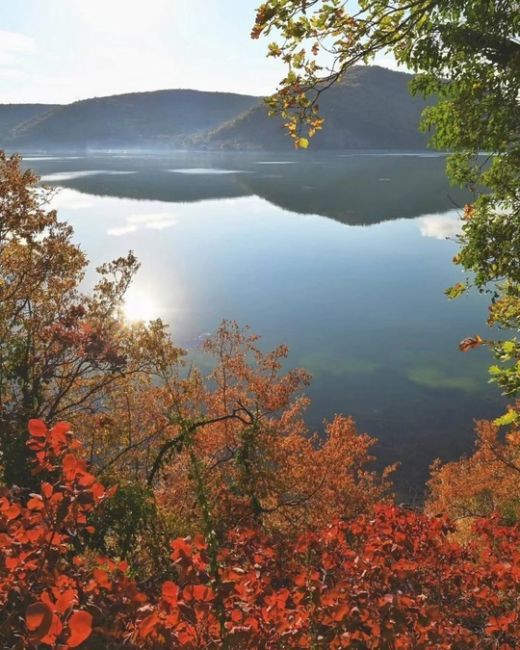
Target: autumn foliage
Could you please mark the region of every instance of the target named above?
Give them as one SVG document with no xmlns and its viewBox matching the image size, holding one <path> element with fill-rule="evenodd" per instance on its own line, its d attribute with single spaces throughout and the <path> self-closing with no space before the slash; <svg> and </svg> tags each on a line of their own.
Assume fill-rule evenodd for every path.
<svg viewBox="0 0 520 650">
<path fill-rule="evenodd" d="M 124 323 L 120 317 L 121 306 L 127 289 L 139 266 L 133 253 L 102 265 L 97 270 L 97 281 L 90 292 L 84 292 L 82 283 L 88 263 L 85 253 L 73 240 L 73 231 L 70 225 L 61 221 L 52 206 L 53 190 L 39 186 L 39 178 L 29 170 L 22 170 L 19 156 L 8 156 L 0 150 L 0 475 L 7 484 L 29 482 L 28 459 L 22 433 L 29 418 L 39 417 L 46 421 L 71 420 L 99 409 L 107 393 L 132 379 L 137 382 L 153 379 L 166 363 L 175 363 L 178 354 L 160 321 L 148 325 Z"/>
<path fill-rule="evenodd" d="M 137 264 L 132 254 L 99 268 L 100 280 L 89 295 L 79 290 L 87 259 L 71 239 L 72 232 L 48 207 L 49 193 L 38 188 L 35 175 L 20 170 L 19 159 L 0 154 L 0 471 L 0 639 L 2 647 L 15 650 L 225 648 L 241 650 L 301 648 L 513 650 L 520 635 L 519 435 L 515 407 L 495 423 L 479 422 L 476 453 L 456 463 L 434 465 L 424 514 L 393 504 L 390 467 L 380 473 L 373 469 L 375 439 L 358 432 L 352 419 L 338 414 L 314 433 L 305 424 L 307 372 L 287 367 L 285 345 L 265 352 L 258 337 L 233 322 L 224 322 L 196 353 L 205 353 L 207 374 L 187 364 L 185 353 L 174 346 L 162 321 L 130 325 L 121 318 L 121 303 Z M 483 342 L 474 338 L 463 344 L 469 348 Z"/>
<path fill-rule="evenodd" d="M 452 528 L 441 516 L 432 518 L 388 504 L 378 505 L 373 513 L 331 523 L 323 529 L 305 533 L 296 539 L 279 534 L 269 535 L 260 527 L 230 527 L 218 551 L 217 562 L 214 566 L 209 543 L 201 535 L 171 540 L 169 579 L 133 580 L 126 563 L 114 558 L 96 556 L 88 550 L 88 537 L 93 533 L 89 520 L 94 510 L 113 495 L 98 482 L 83 459 L 81 446 L 64 422 L 49 430 L 39 419 L 30 422 L 28 446 L 35 457 L 34 468 L 42 483 L 38 493 L 28 494 L 16 488 L 5 489 L 0 502 L 0 540 L 2 550 L 0 568 L 0 627 L 3 645 L 10 648 L 280 648 L 515 648 L 520 628 L 517 611 L 520 582 L 520 529 L 503 526 L 495 519 L 482 520 L 475 529 L 475 545 L 461 546 L 450 539 Z"/>
<path fill-rule="evenodd" d="M 445 513 L 457 520 L 488 517 L 497 512 L 510 521 L 517 522 L 520 518 L 520 432 L 516 426 L 506 431 L 495 423 L 487 421 L 481 421 L 476 424 L 477 437 L 475 453 L 458 461 L 446 464 L 436 463 L 432 469 L 432 476 L 429 482 L 430 493 L 427 508 L 430 513 Z"/>
</svg>

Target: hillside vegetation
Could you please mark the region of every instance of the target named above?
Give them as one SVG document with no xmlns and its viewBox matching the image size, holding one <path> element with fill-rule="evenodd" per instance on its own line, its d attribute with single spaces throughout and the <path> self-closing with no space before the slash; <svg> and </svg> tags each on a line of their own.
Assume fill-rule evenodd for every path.
<svg viewBox="0 0 520 650">
<path fill-rule="evenodd" d="M 327 125 L 323 131 L 317 133 L 313 141 L 313 149 L 425 149 L 428 137 L 417 130 L 421 113 L 427 104 L 423 99 L 411 96 L 408 90 L 412 75 L 374 66 L 356 66 L 346 77 L 323 96 L 320 108 Z M 265 149 L 288 149 L 293 146 L 284 129 L 282 121 L 270 118 L 264 106 L 257 105 L 235 119 L 223 125 L 199 141 L 210 148 Z"/>
<path fill-rule="evenodd" d="M 16 129 L 19 128 L 37 118 L 41 118 L 51 111 L 58 107 L 54 105 L 44 104 L 4 104 L 0 106 L 0 137 L 2 141 L 7 141 L 15 137 Z"/>
<path fill-rule="evenodd" d="M 265 105 L 259 97 L 226 93 L 185 90 L 163 90 L 154 92 L 138 93 L 89 99 L 63 106 L 47 107 L 43 110 L 24 111 L 22 107 L 0 107 L 0 146 L 26 151 L 32 149 L 65 151 L 70 150 L 172 149 L 185 148 L 195 149 L 276 150 L 290 149 L 292 144 L 285 134 L 282 121 L 269 118 Z M 328 127 L 317 135 L 313 144 L 314 149 L 425 149 L 427 137 L 417 131 L 420 115 L 426 104 L 422 99 L 411 97 L 407 88 L 412 76 L 379 67 L 357 66 L 344 80 L 325 95 L 321 108 Z M 2 109 L 12 116 L 12 121 L 3 126 Z"/>
<path fill-rule="evenodd" d="M 192 90 L 163 90 L 154 92 L 137 93 L 89 99 L 58 107 L 30 123 L 21 124 L 11 132 L 9 145 L 23 148 L 62 149 L 146 147 L 181 146 L 183 138 L 198 132 L 214 128 L 259 102 L 257 97 L 229 93 L 203 92 Z"/>
</svg>

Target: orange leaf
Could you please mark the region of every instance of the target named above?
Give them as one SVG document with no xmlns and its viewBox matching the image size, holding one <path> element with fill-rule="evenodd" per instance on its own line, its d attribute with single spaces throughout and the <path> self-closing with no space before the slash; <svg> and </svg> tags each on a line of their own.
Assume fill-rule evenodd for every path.
<svg viewBox="0 0 520 650">
<path fill-rule="evenodd" d="M 459 343 L 459 348 L 462 352 L 466 352 L 470 349 L 480 346 L 484 343 L 483 339 L 477 335 L 478 336 L 466 338 Z"/>
</svg>

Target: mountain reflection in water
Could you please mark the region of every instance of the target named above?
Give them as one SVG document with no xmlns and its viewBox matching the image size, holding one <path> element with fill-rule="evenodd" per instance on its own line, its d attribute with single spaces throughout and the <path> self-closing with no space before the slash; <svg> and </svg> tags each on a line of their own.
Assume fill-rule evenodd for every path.
<svg viewBox="0 0 520 650">
<path fill-rule="evenodd" d="M 486 303 L 478 294 L 450 303 L 443 294 L 445 288 L 462 277 L 452 262 L 459 225 L 457 210 L 469 197 L 447 184 L 444 157 L 434 154 L 295 153 L 291 154 L 178 153 L 169 157 L 147 156 L 32 157 L 25 162 L 42 175 L 47 183 L 63 188 L 54 201 L 62 217 L 70 221 L 93 266 L 133 249 L 142 263 L 128 309 L 139 318 L 140 296 L 146 296 L 147 311 L 170 322 L 176 343 L 187 346 L 198 361 L 197 343 L 215 329 L 222 318 L 233 318 L 262 335 L 265 347 L 285 342 L 290 348 L 289 365 L 306 367 L 313 375 L 308 423 L 315 428 L 339 411 L 354 416 L 360 429 L 379 438 L 378 463 L 403 461 L 397 480 L 401 493 L 422 492 L 429 465 L 438 455 L 448 461 L 473 448 L 473 418 L 494 417 L 502 406 L 496 388 L 487 384 L 488 355 L 484 349 L 461 355 L 457 348 L 458 340 L 484 330 Z"/>
</svg>

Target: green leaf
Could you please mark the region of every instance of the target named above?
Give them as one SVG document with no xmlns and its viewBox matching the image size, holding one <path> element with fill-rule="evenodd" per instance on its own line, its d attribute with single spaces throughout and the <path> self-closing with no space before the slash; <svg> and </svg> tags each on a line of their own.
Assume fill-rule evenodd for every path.
<svg viewBox="0 0 520 650">
<path fill-rule="evenodd" d="M 513 410 L 509 410 L 506 414 L 494 420 L 494 424 L 498 426 L 507 426 L 513 424 L 517 422 L 519 418 L 519 414 Z"/>
<path fill-rule="evenodd" d="M 449 288 L 445 291 L 445 294 L 451 299 L 455 299 L 461 295 L 466 291 L 467 287 L 464 283 L 458 283 L 453 286 Z"/>
</svg>

